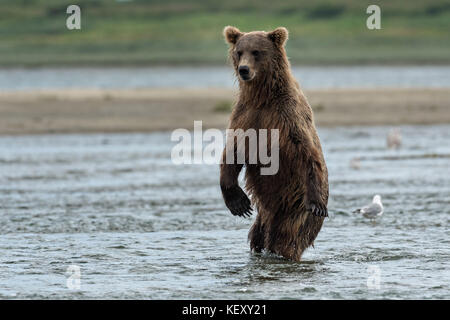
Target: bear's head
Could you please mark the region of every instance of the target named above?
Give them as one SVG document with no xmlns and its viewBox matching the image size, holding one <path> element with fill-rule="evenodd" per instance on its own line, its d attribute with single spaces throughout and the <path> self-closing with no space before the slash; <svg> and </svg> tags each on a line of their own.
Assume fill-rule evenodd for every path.
<svg viewBox="0 0 450 320">
<path fill-rule="evenodd" d="M 245 33 L 236 28 L 228 25 L 224 30 L 224 35 L 226 40 L 230 45 L 229 54 L 237 75 L 240 80 L 246 83 L 265 76 L 277 68 L 277 64 L 281 62 L 287 61 L 284 46 L 288 38 L 288 32 L 286 28 L 280 27 L 271 32 L 258 31 Z"/>
</svg>

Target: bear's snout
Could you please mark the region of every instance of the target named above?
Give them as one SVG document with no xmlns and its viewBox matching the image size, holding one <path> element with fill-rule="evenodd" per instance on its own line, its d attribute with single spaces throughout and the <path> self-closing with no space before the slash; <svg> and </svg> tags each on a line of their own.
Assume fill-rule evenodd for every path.
<svg viewBox="0 0 450 320">
<path fill-rule="evenodd" d="M 244 80 L 249 80 L 250 78 L 250 70 L 248 66 L 239 66 L 238 70 L 240 77 Z"/>
</svg>

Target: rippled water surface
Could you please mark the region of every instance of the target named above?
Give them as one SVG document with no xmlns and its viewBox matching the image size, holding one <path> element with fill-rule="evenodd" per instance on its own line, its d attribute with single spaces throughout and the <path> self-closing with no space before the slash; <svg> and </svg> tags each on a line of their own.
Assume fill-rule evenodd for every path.
<svg viewBox="0 0 450 320">
<path fill-rule="evenodd" d="M 174 166 L 170 160 L 171 144 L 170 133 L 134 134 L 58 135 L 0 137 L 0 298 L 144 298 L 152 299 L 195 298 L 233 299 L 390 298 L 450 298 L 449 244 L 450 184 L 449 178 L 450 146 L 450 126 L 402 126 L 403 144 L 400 150 L 386 150 L 387 127 L 319 129 L 330 174 L 330 215 L 315 243 L 315 247 L 308 250 L 300 263 L 290 262 L 269 254 L 254 255 L 249 252 L 247 233 L 254 217 L 248 220 L 233 217 L 224 207 L 218 184 L 218 167 L 211 165 L 192 165 Z M 369 202 L 375 193 L 382 194 L 386 214 L 373 223 L 353 213 L 354 209 Z M 68 268 L 71 264 L 79 267 L 81 275 L 80 290 L 67 288 Z M 353 157 L 360 157 L 360 169 L 352 169 L 349 164 Z"/>
</svg>

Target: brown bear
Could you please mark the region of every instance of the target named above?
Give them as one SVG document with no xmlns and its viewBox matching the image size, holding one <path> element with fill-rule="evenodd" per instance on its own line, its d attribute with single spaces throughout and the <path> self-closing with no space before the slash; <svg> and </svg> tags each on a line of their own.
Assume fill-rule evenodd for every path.
<svg viewBox="0 0 450 320">
<path fill-rule="evenodd" d="M 257 217 L 248 234 L 251 250 L 260 253 L 263 249 L 295 261 L 299 261 L 305 249 L 313 244 L 328 213 L 327 209 L 328 197 L 328 174 L 321 147 L 314 123 L 312 110 L 291 72 L 289 63 L 284 47 L 288 37 L 288 32 L 283 26 L 271 32 L 260 31 L 244 33 L 233 27 L 229 26 L 224 29 L 225 40 L 230 44 L 229 55 L 239 82 L 239 95 L 231 115 L 229 129 L 256 129 L 279 129 L 279 168 L 277 173 L 272 175 L 261 175 L 260 170 L 261 164 L 248 164 L 248 154 L 244 155 L 246 171 L 245 175 L 246 189 L 252 200 L 249 199 L 238 183 L 238 176 L 244 164 L 237 163 L 226 163 L 226 147 L 223 154 L 220 175 L 220 184 L 225 204 L 233 215 L 246 216 L 251 214 L 253 204 L 257 210 Z M 234 152 L 239 152 L 237 147 Z"/>
</svg>

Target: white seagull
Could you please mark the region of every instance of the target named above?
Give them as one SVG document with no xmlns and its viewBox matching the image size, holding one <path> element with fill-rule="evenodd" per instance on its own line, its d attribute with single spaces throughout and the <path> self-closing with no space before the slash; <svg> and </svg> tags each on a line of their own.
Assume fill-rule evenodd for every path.
<svg viewBox="0 0 450 320">
<path fill-rule="evenodd" d="M 400 130 L 401 129 L 396 128 L 395 129 L 391 129 L 388 134 L 386 140 L 388 149 L 399 149 L 402 143 L 402 136 Z"/>
<path fill-rule="evenodd" d="M 375 195 L 371 204 L 361 208 L 354 211 L 356 213 L 362 213 L 364 217 L 371 219 L 373 219 L 377 217 L 379 217 L 383 214 L 384 210 L 381 200 L 381 196 L 379 195 Z"/>
</svg>

